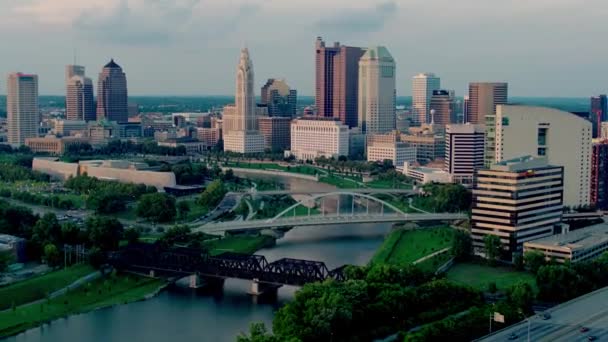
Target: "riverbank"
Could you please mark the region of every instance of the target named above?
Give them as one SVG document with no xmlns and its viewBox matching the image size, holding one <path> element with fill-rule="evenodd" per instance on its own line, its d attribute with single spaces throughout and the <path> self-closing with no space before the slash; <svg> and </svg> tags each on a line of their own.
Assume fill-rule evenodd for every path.
<svg viewBox="0 0 608 342">
<path fill-rule="evenodd" d="M 166 283 L 160 280 L 144 278 L 139 276 L 123 274 L 113 274 L 106 277 L 92 281 L 76 289 L 71 290 L 64 294 L 35 305 L 24 305 L 0 313 L 0 338 L 15 335 L 26 330 L 51 322 L 56 319 L 116 305 L 123 304 L 146 299 L 150 294 L 157 293 Z"/>
</svg>

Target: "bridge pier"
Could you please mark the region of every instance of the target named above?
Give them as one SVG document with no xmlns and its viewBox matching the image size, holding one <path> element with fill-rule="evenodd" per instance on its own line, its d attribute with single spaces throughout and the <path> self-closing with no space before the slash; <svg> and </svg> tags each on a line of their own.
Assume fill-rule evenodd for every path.
<svg viewBox="0 0 608 342">
<path fill-rule="evenodd" d="M 193 274 L 189 276 L 189 287 L 193 289 L 197 289 L 197 288 L 201 287 L 201 285 L 200 278 L 198 274 Z"/>
<path fill-rule="evenodd" d="M 250 286 L 249 294 L 253 296 L 276 296 L 278 289 L 283 285 L 277 284 L 267 283 L 261 282 L 257 279 L 253 279 Z"/>
</svg>

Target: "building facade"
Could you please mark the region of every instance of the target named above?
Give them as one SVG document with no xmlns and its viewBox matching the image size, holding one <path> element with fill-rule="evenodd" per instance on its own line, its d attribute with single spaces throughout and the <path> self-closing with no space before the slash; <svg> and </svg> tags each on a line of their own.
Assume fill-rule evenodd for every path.
<svg viewBox="0 0 608 342">
<path fill-rule="evenodd" d="M 7 139 L 8 143 L 16 146 L 23 145 L 27 138 L 31 138 L 38 137 L 38 129 L 40 122 L 40 116 L 38 102 L 38 75 L 19 73 L 12 73 L 8 75 L 7 86 Z"/>
<path fill-rule="evenodd" d="M 199 141 L 204 142 L 208 146 L 213 147 L 217 145 L 222 138 L 221 133 L 221 128 L 212 128 L 200 127 L 196 129 L 196 136 Z"/>
<path fill-rule="evenodd" d="M 485 129 L 484 125 L 464 124 L 446 125 L 445 162 L 445 170 L 452 175 L 453 181 L 463 184 L 472 184 L 476 172 L 484 167 L 484 143 Z"/>
<path fill-rule="evenodd" d="M 430 123 L 430 101 L 434 91 L 440 89 L 440 78 L 431 73 L 421 73 L 414 76 L 412 82 L 412 107 L 414 122 L 415 125 L 420 125 Z"/>
<path fill-rule="evenodd" d="M 390 143 L 375 143 L 367 146 L 367 161 L 376 162 L 382 162 L 385 160 L 391 160 L 392 164 L 397 168 L 402 168 L 405 162 L 413 165 L 416 161 L 416 148 L 402 142 L 394 142 Z"/>
<path fill-rule="evenodd" d="M 511 261 L 514 253 L 521 253 L 524 242 L 553 235 L 556 228 L 561 222 L 563 208 L 564 176 L 563 167 L 549 165 L 546 158 L 538 158 L 526 156 L 493 164 L 490 168 L 478 171 L 473 192 L 472 226 L 471 233 L 475 254 L 485 255 L 485 236 L 492 235 L 499 237 L 503 253 L 502 258 Z"/>
<path fill-rule="evenodd" d="M 62 136 L 68 136 L 77 134 L 86 135 L 87 125 L 87 121 L 58 120 L 54 120 L 54 126 L 53 131 L 55 135 Z"/>
<path fill-rule="evenodd" d="M 457 112 L 454 91 L 448 90 L 434 90 L 429 104 L 431 120 L 434 125 L 443 126 L 441 127 L 457 122 Z"/>
<path fill-rule="evenodd" d="M 353 47 L 341 45 L 337 42 L 331 47 L 326 46 L 321 37 L 317 37 L 315 48 L 315 100 L 318 116 L 338 118 L 343 123 L 351 127 L 356 127 L 358 119 L 358 72 L 359 68 L 358 64 L 359 60 L 365 51 L 358 47 Z"/>
<path fill-rule="evenodd" d="M 383 46 L 379 46 L 368 49 L 359 61 L 358 104 L 358 126 L 365 134 L 374 134 L 390 132 L 395 129 L 396 94 L 395 85 L 395 61 L 387 49 Z"/>
<path fill-rule="evenodd" d="M 281 151 L 288 150 L 291 145 L 291 131 L 290 127 L 291 121 L 291 117 L 277 117 L 261 116 L 258 118 L 260 134 L 264 137 L 265 145 L 265 149 L 273 151 Z"/>
<path fill-rule="evenodd" d="M 225 128 L 223 133 L 224 147 L 224 151 L 227 151 L 246 154 L 253 153 L 259 153 L 264 151 L 264 139 L 258 130 L 258 125 L 255 99 L 254 84 L 254 75 L 253 64 L 250 57 L 248 49 L 245 48 L 241 50 L 239 61 L 236 72 L 236 83 L 235 104 L 232 108 L 228 106 L 224 108 L 224 120 Z"/>
<path fill-rule="evenodd" d="M 317 118 L 300 118 L 292 121 L 291 126 L 291 149 L 290 153 L 300 160 L 311 160 L 323 156 L 329 158 L 349 155 L 349 129 L 347 125 L 343 124 L 339 121 L 329 118 L 325 119 Z"/>
<path fill-rule="evenodd" d="M 608 99 L 607 95 L 598 95 L 590 98 L 590 119 L 592 120 L 594 129 L 594 138 L 601 136 L 601 127 L 603 122 L 608 121 Z"/>
<path fill-rule="evenodd" d="M 37 153 L 47 153 L 53 155 L 61 155 L 65 153 L 67 149 L 70 145 L 76 145 L 81 144 L 88 143 L 88 139 L 80 137 L 66 137 L 46 136 L 48 137 L 26 138 L 25 145 L 29 147 L 32 152 Z"/>
<path fill-rule="evenodd" d="M 434 168 L 419 166 L 415 166 L 407 162 L 403 163 L 403 174 L 413 179 L 420 184 L 435 183 L 452 183 L 452 178 L 450 174 L 443 170 L 438 168 Z"/>
<path fill-rule="evenodd" d="M 96 114 L 93 93 L 93 84 L 91 79 L 80 75 L 76 75 L 69 79 L 66 86 L 67 87 L 66 100 L 66 119 L 74 121 L 92 121 L 96 120 Z"/>
<path fill-rule="evenodd" d="M 412 134 L 401 134 L 400 140 L 416 148 L 417 157 L 417 161 L 424 164 L 434 160 L 443 158 L 445 154 L 445 136 L 442 134 L 431 132 L 426 133 Z"/>
<path fill-rule="evenodd" d="M 608 210 L 608 140 L 594 140 L 592 147 L 591 178 L 590 181 L 591 188 L 590 195 L 590 204 L 600 210 Z"/>
<path fill-rule="evenodd" d="M 279 79 L 269 79 L 262 88 L 261 93 L 261 104 L 267 105 L 269 116 L 276 116 L 292 118 L 296 116 L 297 100 L 297 91 L 294 89 L 290 89 L 285 80 Z"/>
<path fill-rule="evenodd" d="M 97 120 L 105 119 L 109 121 L 121 122 L 128 122 L 128 97 L 126 76 L 121 67 L 112 60 L 106 64 L 100 73 L 98 78 L 97 101 Z"/>
<path fill-rule="evenodd" d="M 529 106 L 511 105 L 497 105 L 495 136 L 495 161 L 501 161 L 511 159 L 521 155 L 542 156 L 547 157 L 550 164 L 564 167 L 564 205 L 572 207 L 586 206 L 590 204 L 590 193 L 592 146 L 592 127 L 590 122 L 571 113 L 549 108 Z"/>
</svg>

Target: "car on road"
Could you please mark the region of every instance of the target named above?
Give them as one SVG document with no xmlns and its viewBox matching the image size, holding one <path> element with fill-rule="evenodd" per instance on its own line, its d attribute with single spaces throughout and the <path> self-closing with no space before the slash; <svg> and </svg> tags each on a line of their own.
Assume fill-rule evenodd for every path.
<svg viewBox="0 0 608 342">
<path fill-rule="evenodd" d="M 514 333 L 512 333 L 508 336 L 508 340 L 516 340 L 518 337 L 518 335 Z"/>
<path fill-rule="evenodd" d="M 579 331 L 582 333 L 588 332 L 589 330 L 589 328 L 584 326 L 580 327 Z"/>
</svg>

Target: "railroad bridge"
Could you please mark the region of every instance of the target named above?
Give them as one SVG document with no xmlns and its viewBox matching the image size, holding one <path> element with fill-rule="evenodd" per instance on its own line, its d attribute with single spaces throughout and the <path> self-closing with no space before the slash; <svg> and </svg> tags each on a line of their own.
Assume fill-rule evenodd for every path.
<svg viewBox="0 0 608 342">
<path fill-rule="evenodd" d="M 190 287 L 199 287 L 201 279 L 206 284 L 223 284 L 223 279 L 232 278 L 251 280 L 251 294 L 258 295 L 277 289 L 283 285 L 301 286 L 307 283 L 333 279 L 339 281 L 345 280 L 345 265 L 329 271 L 324 262 L 287 258 L 283 258 L 270 263 L 263 255 L 250 255 L 229 252 L 213 256 L 199 249 L 180 247 L 167 248 L 158 243 L 153 244 L 137 243 L 125 247 L 120 250 L 109 255 L 109 263 L 120 270 L 125 270 L 156 277 L 162 277 L 172 280 L 190 276 Z"/>
</svg>

